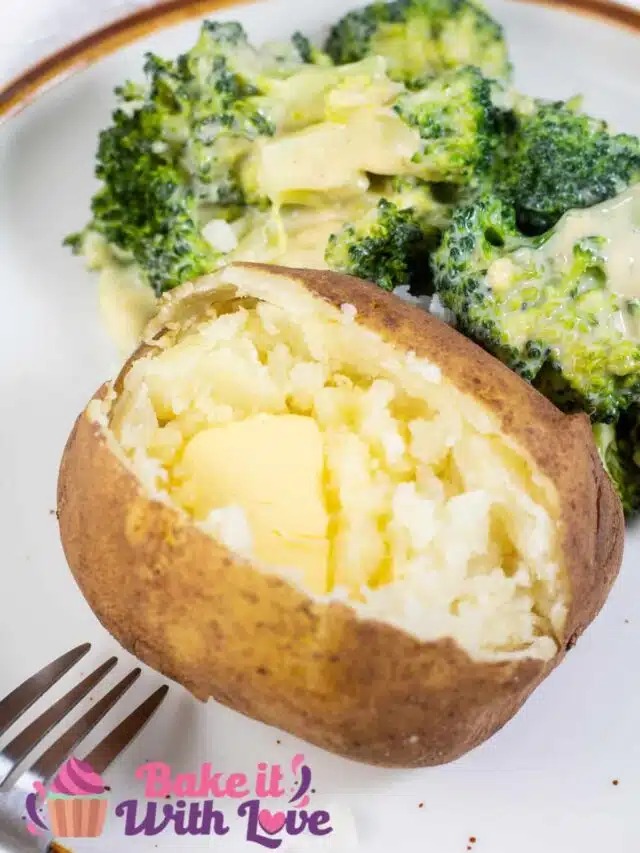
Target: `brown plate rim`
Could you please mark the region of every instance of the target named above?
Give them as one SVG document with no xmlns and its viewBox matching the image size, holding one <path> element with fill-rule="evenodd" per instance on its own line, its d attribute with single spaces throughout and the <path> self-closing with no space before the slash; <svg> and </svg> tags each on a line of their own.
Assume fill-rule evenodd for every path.
<svg viewBox="0 0 640 853">
<path fill-rule="evenodd" d="M 247 5 L 255 0 L 161 0 L 161 2 L 134 12 L 88 34 L 40 60 L 0 89 L 0 123 L 20 112 L 52 86 L 122 48 L 157 30 L 233 6 Z M 524 0 L 526 5 L 541 5 L 592 17 L 640 33 L 640 11 L 611 0 Z"/>
</svg>

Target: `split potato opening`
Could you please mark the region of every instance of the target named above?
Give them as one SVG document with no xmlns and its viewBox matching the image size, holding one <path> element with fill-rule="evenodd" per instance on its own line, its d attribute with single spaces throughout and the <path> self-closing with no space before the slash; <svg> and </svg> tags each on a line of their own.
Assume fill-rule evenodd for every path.
<svg viewBox="0 0 640 853">
<path fill-rule="evenodd" d="M 499 419 L 467 394 L 461 393 L 435 364 L 359 325 L 356 306 L 348 302 L 336 307 L 306 290 L 301 283 L 257 269 L 234 267 L 219 276 L 228 297 L 157 337 L 155 349 L 135 360 L 123 379 L 123 391 L 110 412 L 110 430 L 148 492 L 171 502 L 204 531 L 264 571 L 282 573 L 314 596 L 346 600 L 363 616 L 386 621 L 424 640 L 452 637 L 476 659 L 553 658 L 561 641 L 569 600 L 568 580 L 561 559 L 559 504 L 552 482 L 537 472 L 529 453 L 503 433 Z"/>
</svg>

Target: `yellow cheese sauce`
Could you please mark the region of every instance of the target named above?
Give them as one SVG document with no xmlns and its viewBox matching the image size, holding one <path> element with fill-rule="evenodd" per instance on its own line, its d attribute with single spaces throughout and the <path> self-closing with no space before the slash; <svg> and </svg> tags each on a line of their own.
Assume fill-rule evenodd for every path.
<svg viewBox="0 0 640 853">
<path fill-rule="evenodd" d="M 157 301 L 154 291 L 140 279 L 135 267 L 111 263 L 102 269 L 99 281 L 99 303 L 102 320 L 110 336 L 121 354 L 126 357 L 136 348 L 144 328 L 157 311 Z"/>
<path fill-rule="evenodd" d="M 237 245 L 225 258 L 225 262 L 244 261 L 271 263 L 291 267 L 317 269 L 327 269 L 324 257 L 329 237 L 346 223 L 358 217 L 377 202 L 378 196 L 368 193 L 348 203 L 328 205 L 318 208 L 292 207 L 270 213 L 253 213 L 233 226 L 237 233 Z M 157 300 L 151 288 L 142 282 L 134 266 L 126 266 L 110 260 L 101 270 L 99 287 L 100 309 L 105 327 L 123 356 L 129 355 L 135 348 L 145 327 L 156 311 Z"/>
<path fill-rule="evenodd" d="M 323 122 L 295 133 L 258 143 L 250 167 L 255 177 L 259 195 L 268 197 L 274 203 L 286 203 L 299 200 L 301 193 L 323 193 L 337 199 L 361 195 L 369 186 L 368 174 L 383 175 L 411 174 L 414 170 L 411 160 L 420 147 L 420 136 L 417 130 L 410 128 L 390 109 L 363 109 L 354 111 L 347 123 Z"/>
<path fill-rule="evenodd" d="M 610 288 L 620 296 L 626 299 L 640 298 L 640 183 L 613 199 L 587 209 L 572 211 L 564 217 L 563 227 L 547 243 L 550 253 L 562 253 L 570 257 L 574 244 L 581 239 L 596 236 L 603 237 L 606 241 L 601 250 L 603 255 Z"/>
<path fill-rule="evenodd" d="M 519 345 L 538 336 L 551 342 L 557 326 L 560 330 L 566 314 L 566 294 L 551 290 L 544 301 L 540 301 L 540 278 L 563 276 L 572 266 L 575 246 L 581 242 L 590 240 L 606 278 L 602 282 L 589 271 L 583 278 L 577 315 L 580 319 L 579 333 L 580 339 L 595 341 L 607 328 L 633 340 L 640 340 L 640 306 L 636 307 L 633 301 L 640 300 L 640 184 L 636 184 L 614 198 L 587 209 L 569 211 L 562 219 L 549 239 L 538 249 L 521 248 L 508 257 L 495 260 L 487 271 L 487 281 L 502 306 L 505 327 L 508 331 L 510 342 Z M 607 291 L 615 296 L 613 300 L 607 297 Z M 554 345 L 561 346 L 559 339 Z"/>
<path fill-rule="evenodd" d="M 358 79 L 350 80 L 326 93 L 326 77 L 317 72 L 310 76 L 309 85 L 318 88 L 318 112 L 315 123 L 301 130 L 292 120 L 278 136 L 256 141 L 241 165 L 242 179 L 249 196 L 268 200 L 272 208 L 265 213 L 251 206 L 244 217 L 233 223 L 218 221 L 203 223 L 203 236 L 224 255 L 221 264 L 239 260 L 271 263 L 294 267 L 326 269 L 324 257 L 329 238 L 347 222 L 358 218 L 374 205 L 379 197 L 371 188 L 371 176 L 410 175 L 416 171 L 412 159 L 420 147 L 420 133 L 402 121 L 389 106 L 402 88 L 386 79 L 383 63 L 376 84 L 368 89 L 364 102 L 361 84 Z M 103 250 L 97 266 L 101 266 L 100 301 L 104 322 L 123 355 L 130 354 L 157 305 L 153 293 L 138 280 L 134 268 L 119 265 Z"/>
</svg>

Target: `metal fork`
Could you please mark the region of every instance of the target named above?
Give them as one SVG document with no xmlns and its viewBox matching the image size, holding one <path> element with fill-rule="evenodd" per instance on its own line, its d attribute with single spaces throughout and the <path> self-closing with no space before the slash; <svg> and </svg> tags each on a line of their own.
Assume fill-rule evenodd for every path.
<svg viewBox="0 0 640 853">
<path fill-rule="evenodd" d="M 41 853 L 60 853 L 51 834 L 33 835 L 26 830 L 25 813 L 27 796 L 34 792 L 34 782 L 46 786 L 59 767 L 74 751 L 142 674 L 140 668 L 133 669 L 101 699 L 76 721 L 10 786 L 10 778 L 19 765 L 37 746 L 106 676 L 116 666 L 118 658 L 112 656 L 41 714 L 0 751 L 0 851 L 37 851 Z M 90 651 L 91 643 L 85 643 L 61 656 L 20 685 L 0 702 L 0 738 L 38 700 Z M 100 774 L 130 745 L 164 700 L 169 688 L 164 684 L 104 738 L 84 759 Z"/>
</svg>

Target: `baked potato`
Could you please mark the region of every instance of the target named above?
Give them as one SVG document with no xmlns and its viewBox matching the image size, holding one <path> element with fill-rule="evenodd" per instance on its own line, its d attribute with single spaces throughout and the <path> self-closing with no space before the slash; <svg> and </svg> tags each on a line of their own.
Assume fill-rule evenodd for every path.
<svg viewBox="0 0 640 853">
<path fill-rule="evenodd" d="M 169 295 L 116 381 L 102 387 L 75 424 L 62 459 L 58 490 L 58 511 L 63 548 L 79 587 L 102 623 L 125 648 L 205 701 L 210 698 L 345 757 L 377 765 L 411 767 L 449 763 L 491 736 L 511 718 L 597 615 L 620 568 L 624 529 L 622 510 L 598 457 L 586 415 L 566 416 L 498 361 L 425 311 L 362 281 L 332 273 L 237 263 Z"/>
</svg>

